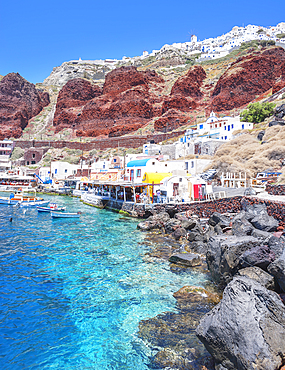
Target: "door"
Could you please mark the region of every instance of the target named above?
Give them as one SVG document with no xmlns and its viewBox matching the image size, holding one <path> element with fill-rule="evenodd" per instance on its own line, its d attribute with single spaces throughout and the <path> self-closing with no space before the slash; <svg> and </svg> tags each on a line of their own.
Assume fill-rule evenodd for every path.
<svg viewBox="0 0 285 370">
<path fill-rule="evenodd" d="M 133 181 L 134 179 L 134 169 L 131 169 L 130 172 L 130 181 Z"/>
</svg>

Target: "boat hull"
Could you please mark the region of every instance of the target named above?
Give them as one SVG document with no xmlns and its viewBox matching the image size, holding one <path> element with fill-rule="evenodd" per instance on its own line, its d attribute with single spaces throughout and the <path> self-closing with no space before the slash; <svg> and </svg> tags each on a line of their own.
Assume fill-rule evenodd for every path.
<svg viewBox="0 0 285 370">
<path fill-rule="evenodd" d="M 54 218 L 79 218 L 80 216 L 80 214 L 78 213 L 59 212 L 52 211 L 50 212 L 53 219 Z"/>
</svg>

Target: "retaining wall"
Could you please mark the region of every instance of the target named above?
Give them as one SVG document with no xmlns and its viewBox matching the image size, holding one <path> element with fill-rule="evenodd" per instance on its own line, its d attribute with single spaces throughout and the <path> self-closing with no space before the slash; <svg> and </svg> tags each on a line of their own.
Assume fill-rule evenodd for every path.
<svg viewBox="0 0 285 370">
<path fill-rule="evenodd" d="M 183 132 L 174 132 L 162 134 L 150 135 L 143 135 L 129 136 L 114 138 L 116 137 L 110 138 L 99 139 L 89 142 L 76 142 L 60 140 L 58 141 L 31 140 L 27 141 L 19 140 L 15 142 L 14 146 L 19 147 L 23 149 L 27 149 L 32 147 L 39 148 L 46 147 L 57 148 L 61 148 L 78 149 L 86 151 L 89 151 L 93 149 L 102 150 L 110 148 L 116 148 L 120 147 L 127 148 L 136 148 L 146 143 L 147 141 L 152 140 L 156 143 L 172 138 L 180 136 L 184 134 L 184 130 Z"/>
</svg>

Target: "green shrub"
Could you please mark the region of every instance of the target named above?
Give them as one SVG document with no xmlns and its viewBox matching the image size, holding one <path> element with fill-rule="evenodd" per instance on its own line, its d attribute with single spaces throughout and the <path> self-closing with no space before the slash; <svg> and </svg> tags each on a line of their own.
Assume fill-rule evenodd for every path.
<svg viewBox="0 0 285 370">
<path fill-rule="evenodd" d="M 251 122 L 254 123 L 258 123 L 263 122 L 267 117 L 272 116 L 275 105 L 274 103 L 265 103 L 255 102 L 257 103 L 252 103 L 248 105 L 247 109 L 241 112 L 241 121 Z"/>
</svg>

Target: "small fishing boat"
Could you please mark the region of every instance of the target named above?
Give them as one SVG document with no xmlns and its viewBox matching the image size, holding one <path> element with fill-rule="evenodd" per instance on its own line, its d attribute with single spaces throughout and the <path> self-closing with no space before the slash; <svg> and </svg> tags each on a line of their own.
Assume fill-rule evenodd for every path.
<svg viewBox="0 0 285 370">
<path fill-rule="evenodd" d="M 42 199 L 44 198 L 36 197 L 36 193 L 35 189 L 25 191 L 24 189 L 20 192 L 15 194 L 11 193 L 9 197 L 0 197 L 0 204 L 11 205 L 23 207 L 45 206 L 49 204 L 49 201 Z M 26 193 L 31 193 L 32 192 L 35 194 L 31 196 Z"/>
<path fill-rule="evenodd" d="M 60 206 L 56 203 L 50 203 L 47 207 L 39 206 L 37 206 L 38 213 L 39 212 L 48 212 L 48 213 L 52 211 L 60 212 L 64 212 L 66 209 L 66 207 L 62 207 Z"/>
<path fill-rule="evenodd" d="M 51 214 L 52 218 L 79 218 L 81 214 L 81 212 L 74 213 L 68 212 L 63 212 L 51 211 Z"/>
</svg>

